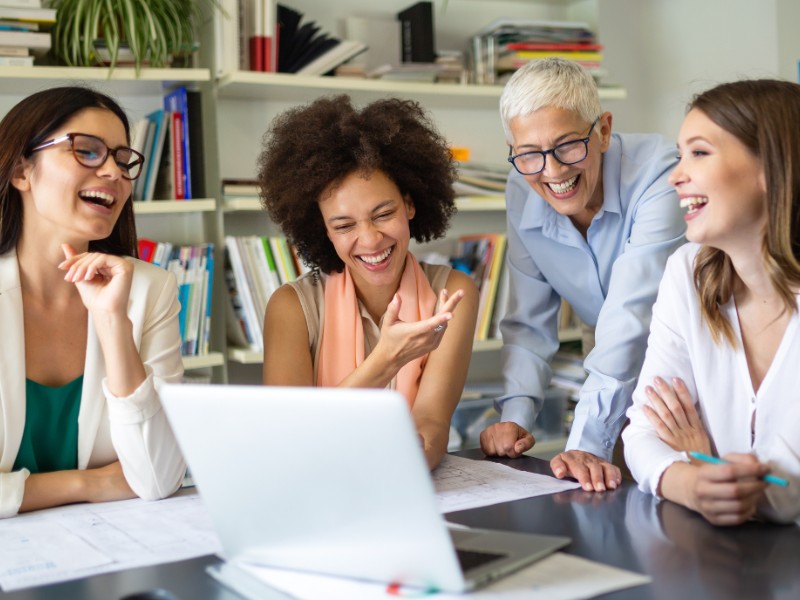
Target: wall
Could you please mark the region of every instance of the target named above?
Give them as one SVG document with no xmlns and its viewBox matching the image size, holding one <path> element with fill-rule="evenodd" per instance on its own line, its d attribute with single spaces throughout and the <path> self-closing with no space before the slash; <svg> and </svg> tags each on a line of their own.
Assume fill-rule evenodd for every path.
<svg viewBox="0 0 800 600">
<path fill-rule="evenodd" d="M 606 46 L 605 63 L 609 73 L 608 81 L 623 85 L 628 90 L 628 99 L 614 109 L 614 127 L 619 131 L 657 131 L 672 139 L 677 135 L 687 101 L 696 93 L 721 82 L 748 77 L 781 77 L 797 81 L 797 60 L 800 56 L 800 37 L 796 33 L 800 15 L 800 4 L 793 0 L 606 0 L 600 0 L 598 26 L 601 42 Z"/>
</svg>

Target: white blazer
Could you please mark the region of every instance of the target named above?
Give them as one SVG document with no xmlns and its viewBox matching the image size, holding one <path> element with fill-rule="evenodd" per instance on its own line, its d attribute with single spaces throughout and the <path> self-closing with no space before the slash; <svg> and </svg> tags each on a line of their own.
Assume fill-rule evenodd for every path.
<svg viewBox="0 0 800 600">
<path fill-rule="evenodd" d="M 110 393 L 105 384 L 106 369 L 103 354 L 90 317 L 89 321 L 84 376 L 78 422 L 78 469 L 102 467 L 119 459 L 128 483 L 137 495 L 146 499 L 159 499 L 172 494 L 180 485 L 185 469 L 185 464 L 161 406 L 157 390 L 161 382 L 179 382 L 183 374 L 178 317 L 180 308 L 174 276 L 159 267 L 133 259 L 134 266 L 128 311 L 133 327 L 133 337 L 147 372 L 146 380 L 128 397 L 119 398 Z M 25 381 L 25 358 L 22 299 L 18 264 L 15 251 L 0 256 L 0 518 L 16 515 L 22 500 L 28 470 L 11 472 L 19 449 L 24 427 L 26 406 Z"/>
</svg>

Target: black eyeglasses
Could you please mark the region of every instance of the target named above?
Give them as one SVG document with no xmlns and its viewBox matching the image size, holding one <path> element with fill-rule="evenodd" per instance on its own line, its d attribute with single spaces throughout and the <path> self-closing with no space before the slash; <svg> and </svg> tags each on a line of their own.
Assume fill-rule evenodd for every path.
<svg viewBox="0 0 800 600">
<path fill-rule="evenodd" d="M 32 149 L 31 153 L 56 145 L 65 141 L 69 141 L 73 156 L 79 164 L 88 168 L 98 168 L 104 164 L 110 154 L 113 158 L 115 163 L 122 172 L 122 177 L 129 180 L 135 180 L 141 173 L 145 158 L 142 154 L 131 148 L 121 146 L 114 149 L 107 146 L 104 141 L 93 135 L 78 133 L 68 133 L 60 137 L 45 142 Z"/>
<path fill-rule="evenodd" d="M 551 154 L 560 164 L 571 165 L 582 161 L 588 156 L 588 145 L 593 129 L 599 120 L 599 116 L 592 124 L 586 136 L 580 139 L 567 141 L 557 145 L 549 150 L 525 152 L 511 156 L 512 148 L 509 146 L 509 155 L 507 159 L 521 175 L 533 175 L 539 173 L 545 169 L 547 155 Z"/>
</svg>

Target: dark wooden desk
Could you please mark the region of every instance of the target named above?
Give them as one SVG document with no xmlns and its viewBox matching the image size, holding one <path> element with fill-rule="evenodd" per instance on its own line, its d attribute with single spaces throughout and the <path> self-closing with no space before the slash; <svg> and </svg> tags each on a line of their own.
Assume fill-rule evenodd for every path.
<svg viewBox="0 0 800 600">
<path fill-rule="evenodd" d="M 570 536 L 574 542 L 564 551 L 600 562 L 649 575 L 654 579 L 651 584 L 601 596 L 606 600 L 675 599 L 797 600 L 800 596 L 800 527 L 750 523 L 736 528 L 715 528 L 693 513 L 671 503 L 660 503 L 650 496 L 639 492 L 633 484 L 625 483 L 620 490 L 599 494 L 576 490 L 449 514 L 447 520 L 471 526 Z M 134 593 L 159 588 L 169 590 L 179 600 L 240 600 L 239 596 L 228 590 L 205 574 L 204 567 L 220 562 L 216 557 L 207 557 L 97 576 L 81 580 L 0 595 L 5 600 L 115 600 Z M 496 461 L 528 471 L 550 474 L 548 462 L 527 458 Z M 480 451 L 472 450 L 458 453 L 469 458 L 482 458 Z"/>
</svg>

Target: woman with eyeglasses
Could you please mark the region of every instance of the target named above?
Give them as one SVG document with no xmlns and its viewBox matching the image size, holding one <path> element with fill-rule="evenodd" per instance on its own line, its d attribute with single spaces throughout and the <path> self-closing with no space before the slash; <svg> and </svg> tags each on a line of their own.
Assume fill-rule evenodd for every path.
<svg viewBox="0 0 800 600">
<path fill-rule="evenodd" d="M 563 298 L 595 335 L 584 335 L 584 367 L 588 374 L 580 396 L 566 449 L 550 461 L 556 477 L 573 476 L 586 491 L 601 491 L 619 486 L 622 471 L 610 462 L 644 355 L 652 305 L 667 257 L 683 242 L 684 225 L 667 175 L 675 162 L 675 148 L 658 135 L 612 134 L 612 114 L 601 109 L 597 87 L 591 76 L 576 63 L 556 58 L 534 61 L 517 71 L 505 86 L 499 105 L 512 167 L 506 190 L 508 231 L 507 265 L 511 288 L 509 308 L 501 324 L 504 395 L 495 402 L 502 418 L 481 433 L 481 447 L 487 455 L 516 457 L 534 446 L 531 430 L 552 374 L 549 362 L 558 348 L 558 313 Z"/>
<path fill-rule="evenodd" d="M 412 238 L 421 243 L 444 236 L 454 209 L 455 164 L 446 143 L 416 103 L 397 99 L 378 100 L 360 109 L 353 106 L 348 96 L 325 97 L 277 116 L 267 133 L 260 161 L 259 179 L 263 204 L 313 271 L 272 293 L 264 320 L 264 384 L 271 385 L 378 388 L 393 388 L 406 397 L 429 468 L 438 465 L 447 449 L 451 418 L 462 393 L 471 354 L 478 304 L 478 290 L 469 276 L 446 265 L 419 263 L 409 249 Z"/>
<path fill-rule="evenodd" d="M 0 122 L 0 391 L 0 516 L 77 502 L 99 502 L 137 497 L 156 499 L 171 495 L 179 486 L 186 468 L 161 407 L 157 391 L 159 381 L 179 381 L 182 375 L 176 281 L 166 271 L 136 260 L 137 244 L 131 198 L 132 182 L 141 172 L 143 157 L 130 148 L 129 123 L 118 103 L 103 94 L 83 87 L 62 87 L 39 92 L 19 102 Z"/>
</svg>

